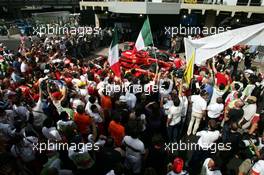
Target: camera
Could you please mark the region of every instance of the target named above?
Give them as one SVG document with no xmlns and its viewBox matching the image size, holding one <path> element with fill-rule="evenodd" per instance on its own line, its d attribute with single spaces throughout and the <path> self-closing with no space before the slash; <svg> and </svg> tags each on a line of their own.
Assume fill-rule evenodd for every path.
<svg viewBox="0 0 264 175">
<path fill-rule="evenodd" d="M 184 73 L 183 69 L 173 69 L 172 72 L 173 70 L 173 75 L 177 77 L 178 78 L 183 78 L 184 74 Z"/>
</svg>

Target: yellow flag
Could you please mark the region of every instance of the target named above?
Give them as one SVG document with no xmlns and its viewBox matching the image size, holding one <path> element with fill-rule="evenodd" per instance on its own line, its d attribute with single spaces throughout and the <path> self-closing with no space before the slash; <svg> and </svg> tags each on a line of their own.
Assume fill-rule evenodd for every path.
<svg viewBox="0 0 264 175">
<path fill-rule="evenodd" d="M 194 53 L 193 51 L 192 56 L 187 63 L 187 64 L 184 74 L 184 79 L 187 84 L 190 85 L 191 80 L 193 76 L 194 65 L 195 55 L 195 51 Z"/>
</svg>

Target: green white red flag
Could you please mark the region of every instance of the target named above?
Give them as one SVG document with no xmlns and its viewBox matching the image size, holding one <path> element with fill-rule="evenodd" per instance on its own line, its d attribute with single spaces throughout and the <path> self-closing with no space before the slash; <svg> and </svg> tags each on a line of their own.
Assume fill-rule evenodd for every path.
<svg viewBox="0 0 264 175">
<path fill-rule="evenodd" d="M 135 47 L 136 51 L 137 51 L 141 50 L 150 45 L 153 44 L 153 39 L 150 26 L 149 20 L 148 16 L 144 23 L 142 27 L 140 32 L 136 41 Z"/>
<path fill-rule="evenodd" d="M 121 73 L 119 61 L 119 55 L 118 38 L 118 32 L 116 27 L 115 26 L 112 40 L 109 50 L 108 60 L 110 67 L 114 73 L 117 77 L 121 77 Z"/>
</svg>

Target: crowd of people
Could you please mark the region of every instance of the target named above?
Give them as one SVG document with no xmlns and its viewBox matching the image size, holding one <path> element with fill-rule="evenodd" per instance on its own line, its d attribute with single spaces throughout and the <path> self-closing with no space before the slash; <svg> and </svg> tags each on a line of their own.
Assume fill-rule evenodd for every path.
<svg viewBox="0 0 264 175">
<path fill-rule="evenodd" d="M 66 35 L 62 37 L 50 37 L 37 40 L 30 40 L 30 45 L 26 47 L 27 38 L 23 37 L 17 52 L 11 51 L 1 42 L 0 47 L 0 174 L 65 175 L 140 175 L 200 175 L 264 175 L 264 85 L 263 76 L 258 68 L 252 66 L 250 61 L 245 70 L 240 68 L 240 60 L 247 60 L 248 47 L 237 46 L 209 60 L 202 66 L 195 66 L 194 77 L 190 85 L 186 84 L 181 76 L 176 74 L 172 71 L 164 71 L 157 66 L 154 77 L 138 73 L 134 70 L 126 70 L 122 68 L 122 78 L 115 77 L 108 64 L 107 59 L 103 56 L 88 60 L 76 53 L 74 49 L 76 45 L 71 36 Z M 177 150 L 174 146 L 180 142 L 197 144 L 196 149 Z M 175 58 L 173 69 L 185 70 L 185 62 L 183 58 Z M 123 87 L 118 91 L 114 90 L 116 85 Z M 170 150 L 165 146 L 173 145 Z M 141 91 L 135 88 L 141 87 Z"/>
</svg>

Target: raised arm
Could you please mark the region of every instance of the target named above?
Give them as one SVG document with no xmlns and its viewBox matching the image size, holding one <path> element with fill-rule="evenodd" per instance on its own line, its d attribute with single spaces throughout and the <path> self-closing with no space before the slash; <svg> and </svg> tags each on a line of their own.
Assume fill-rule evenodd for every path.
<svg viewBox="0 0 264 175">
<path fill-rule="evenodd" d="M 154 104 L 155 102 L 154 100 L 153 102 L 149 102 L 145 107 L 145 108 L 147 111 L 151 111 L 150 106 Z"/>
<path fill-rule="evenodd" d="M 42 100 L 43 98 L 43 96 L 41 86 L 42 80 L 43 82 L 42 78 L 40 78 L 38 84 L 39 82 L 38 86 L 39 90 L 39 99 Z"/>
<path fill-rule="evenodd" d="M 56 100 L 55 99 L 52 95 L 50 91 L 50 89 L 48 85 L 47 84 L 47 89 L 49 96 L 52 101 Z"/>
<path fill-rule="evenodd" d="M 183 81 L 181 81 L 178 95 L 180 97 L 182 97 L 182 91 L 183 85 Z"/>
<path fill-rule="evenodd" d="M 67 94 L 67 90 L 65 84 L 61 90 L 62 94 L 62 98 L 59 100 L 62 101 L 66 98 Z"/>
<path fill-rule="evenodd" d="M 230 80 L 228 80 L 228 84 L 226 86 L 224 91 L 227 92 L 229 89 L 231 84 Z"/>
<path fill-rule="evenodd" d="M 217 72 L 217 69 L 215 67 L 215 60 L 216 59 L 212 58 L 213 59 L 212 68 L 214 74 L 218 73 Z"/>
<path fill-rule="evenodd" d="M 170 79 L 169 80 L 170 84 L 168 90 L 170 93 L 173 89 L 173 76 L 174 78 L 172 71 L 170 74 Z"/>
</svg>

